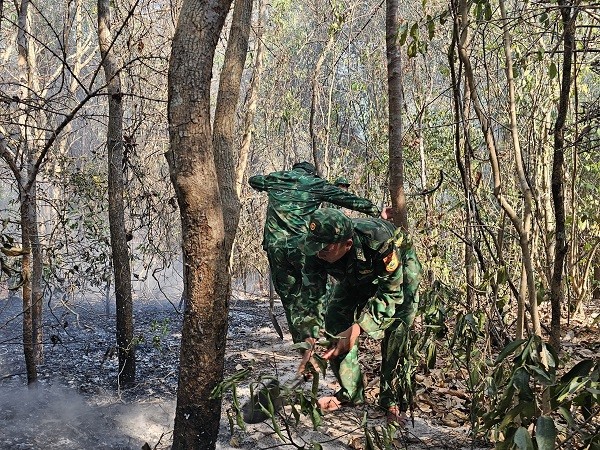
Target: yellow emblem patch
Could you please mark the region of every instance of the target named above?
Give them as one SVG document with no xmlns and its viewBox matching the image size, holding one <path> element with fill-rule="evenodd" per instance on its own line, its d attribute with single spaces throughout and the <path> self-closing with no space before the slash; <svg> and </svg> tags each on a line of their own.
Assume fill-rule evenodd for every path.
<svg viewBox="0 0 600 450">
<path fill-rule="evenodd" d="M 398 257 L 395 251 L 392 251 L 390 254 L 383 258 L 383 261 L 385 265 L 385 268 L 387 272 L 391 272 L 395 271 L 398 267 L 399 263 Z"/>
<path fill-rule="evenodd" d="M 315 222 L 311 222 L 309 226 L 310 230 L 313 231 L 316 229 L 316 224 Z"/>
</svg>

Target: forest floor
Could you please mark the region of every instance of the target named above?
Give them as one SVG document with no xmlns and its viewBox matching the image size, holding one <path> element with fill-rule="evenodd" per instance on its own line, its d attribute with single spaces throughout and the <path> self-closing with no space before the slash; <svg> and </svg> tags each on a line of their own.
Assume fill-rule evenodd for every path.
<svg viewBox="0 0 600 450">
<path fill-rule="evenodd" d="M 115 318 L 104 315 L 104 304 L 99 301 L 88 300 L 66 305 L 57 302 L 45 306 L 45 363 L 39 367 L 39 387 L 28 390 L 21 341 L 20 299 L 0 299 L 0 445 L 0 449 L 43 450 L 140 450 L 146 443 L 153 450 L 169 449 L 171 443 L 177 387 L 177 371 L 182 318 L 175 305 L 167 301 L 138 300 L 134 303 L 135 334 L 143 339 L 137 349 L 137 384 L 132 389 L 120 390 L 116 384 L 117 359 L 114 349 Z M 281 421 L 285 442 L 276 434 L 270 421 L 230 430 L 228 414 L 232 411 L 232 397 L 229 392 L 224 397 L 221 427 L 217 448 L 227 450 L 233 449 L 308 448 L 310 443 L 318 442 L 327 450 L 364 449 L 365 434 L 361 419 L 368 417 L 368 427 L 382 435 L 383 415 L 375 405 L 378 389 L 374 372 L 379 363 L 375 343 L 363 342 L 370 351 L 365 351 L 362 361 L 369 383 L 366 405 L 359 408 L 345 408 L 322 417 L 322 423 L 315 432 L 309 419 L 302 415 L 297 425 L 293 420 Z M 414 422 L 404 431 L 397 433 L 393 443 L 397 448 L 430 449 L 491 448 L 470 438 L 468 395 L 460 380 L 452 376 L 452 371 L 441 368 L 417 375 L 417 406 L 413 414 Z M 280 303 L 276 302 L 275 312 L 284 331 L 284 340 L 280 339 L 270 321 L 268 299 L 238 294 L 231 299 L 226 361 L 226 376 L 251 366 L 251 379 L 256 380 L 265 375 L 275 375 L 284 380 L 291 377 L 298 363 L 298 357 L 285 330 L 285 320 Z M 330 395 L 336 389 L 334 377 L 329 373 L 320 382 L 319 394 Z M 250 380 L 239 384 L 238 396 L 242 402 L 248 399 Z M 598 332 L 585 331 L 596 340 L 581 351 L 598 351 Z M 572 343 L 578 332 L 570 330 Z M 290 415 L 289 406 L 281 412 Z"/>
</svg>

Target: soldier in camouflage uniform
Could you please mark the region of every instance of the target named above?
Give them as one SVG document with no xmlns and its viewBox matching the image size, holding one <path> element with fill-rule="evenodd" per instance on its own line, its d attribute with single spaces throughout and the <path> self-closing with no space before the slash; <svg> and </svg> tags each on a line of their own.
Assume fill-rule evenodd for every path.
<svg viewBox="0 0 600 450">
<path fill-rule="evenodd" d="M 316 175 L 315 167 L 306 161 L 294 165 L 292 170 L 275 172 L 265 175 L 250 176 L 249 183 L 255 190 L 268 192 L 268 204 L 262 244 L 268 258 L 274 287 L 282 302 L 293 341 L 298 342 L 302 340 L 293 324 L 291 313 L 292 306 L 299 301 L 302 281 L 302 268 L 304 257 L 299 248 L 307 228 L 308 217 L 325 201 L 373 216 L 387 215 L 388 207 L 382 213 L 379 208 L 370 201 L 356 196 L 329 183 Z"/>
<path fill-rule="evenodd" d="M 358 336 L 363 332 L 376 339 L 382 339 L 381 345 L 382 355 L 379 404 L 387 410 L 388 419 L 405 425 L 407 405 L 402 387 L 398 380 L 406 369 L 402 348 L 407 336 L 408 328 L 412 325 L 419 301 L 418 290 L 422 270 L 411 241 L 402 231 L 386 220 L 371 218 L 350 219 L 337 209 L 321 208 L 312 215 L 303 248 L 306 258 L 303 270 L 303 295 L 296 314 L 297 320 L 294 324 L 301 332 L 306 341 L 312 345 L 323 331 L 336 338 L 332 346 L 321 356 L 329 361 L 341 388 L 334 396 L 318 400 L 323 411 L 337 409 L 344 403 L 359 404 L 364 402 L 364 386 L 358 359 Z M 328 274 L 338 280 L 327 300 L 327 308 L 323 317 L 320 306 L 326 301 L 326 283 Z M 299 369 L 303 372 L 312 352 L 306 351 Z"/>
</svg>

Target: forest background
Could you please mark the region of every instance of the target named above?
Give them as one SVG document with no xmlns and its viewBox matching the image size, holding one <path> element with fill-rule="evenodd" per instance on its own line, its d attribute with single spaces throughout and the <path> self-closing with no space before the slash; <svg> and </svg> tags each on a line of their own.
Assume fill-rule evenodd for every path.
<svg viewBox="0 0 600 450">
<path fill-rule="evenodd" d="M 600 290 L 598 148 L 600 137 L 598 6 L 590 2 L 465 1 L 407 3 L 391 2 L 236 2 L 229 16 L 230 2 L 97 1 L 39 2 L 0 2 L 0 114 L 2 282 L 11 292 L 20 291 L 23 299 L 23 347 L 30 385 L 36 383 L 36 367 L 44 358 L 43 298 L 75 299 L 80 293 L 105 296 L 108 314 L 115 298 L 121 385 L 135 381 L 135 349 L 131 311 L 136 296 L 160 295 L 178 304 L 181 296 L 188 301 L 186 314 L 201 321 L 214 319 L 214 345 L 224 341 L 229 279 L 218 272 L 229 265 L 234 282 L 268 284 L 267 263 L 260 246 L 266 198 L 247 187 L 247 175 L 288 168 L 296 161 L 313 160 L 323 178 L 348 177 L 354 193 L 397 208 L 398 224 L 410 230 L 424 268 L 422 313 L 427 332 L 415 348 L 432 365 L 441 339 L 457 353 L 473 402 L 472 421 L 506 446 L 543 445 L 548 441 L 593 446 L 598 435 L 598 359 L 564 357 L 560 344 L 572 320 L 581 317 L 585 326 L 596 327 Z M 180 387 L 198 371 L 193 341 L 188 354 L 182 353 Z M 205 383 L 212 390 L 222 377 L 222 352 L 214 378 Z M 220 410 L 205 394 L 207 410 Z M 566 423 L 559 434 L 555 414 Z M 192 431 L 176 426 L 176 437 Z M 188 414 L 183 400 L 177 414 Z M 207 388 L 192 387 L 188 395 Z"/>
</svg>

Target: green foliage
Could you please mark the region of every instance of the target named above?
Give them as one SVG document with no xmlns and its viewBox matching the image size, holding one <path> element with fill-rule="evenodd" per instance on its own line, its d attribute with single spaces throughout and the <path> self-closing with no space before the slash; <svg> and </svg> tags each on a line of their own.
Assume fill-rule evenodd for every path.
<svg viewBox="0 0 600 450">
<path fill-rule="evenodd" d="M 232 411 L 228 411 L 228 417 L 230 432 L 232 435 L 236 424 L 240 429 L 245 430 L 245 424 L 242 417 L 240 401 L 237 392 L 238 384 L 246 380 L 252 370 L 251 368 L 245 368 L 224 379 L 224 380 L 215 387 L 211 393 L 211 399 L 221 398 L 226 392 L 231 391 L 232 397 Z"/>
<path fill-rule="evenodd" d="M 429 47 L 429 43 L 436 37 L 436 23 L 438 22 L 442 25 L 446 22 L 449 11 L 445 9 L 433 15 L 425 12 L 420 19 L 412 23 L 404 22 L 400 24 L 396 34 L 398 44 L 401 46 L 407 45 L 407 55 L 410 57 L 415 57 L 419 55 L 425 55 Z M 421 5 L 425 8 L 425 4 Z"/>
<path fill-rule="evenodd" d="M 437 354 L 437 340 L 445 337 L 449 329 L 446 325 L 446 321 L 448 314 L 447 306 L 456 294 L 437 280 L 433 285 L 422 297 L 418 313 L 423 319 L 424 331 L 421 335 L 420 348 L 425 358 L 426 368 L 431 369 L 435 366 Z"/>
<path fill-rule="evenodd" d="M 162 350 L 162 339 L 168 335 L 170 331 L 170 318 L 166 318 L 160 322 L 156 320 L 152 321 L 150 329 L 152 333 L 152 346 L 158 350 Z"/>
<path fill-rule="evenodd" d="M 232 410 L 228 412 L 230 431 L 233 435 L 235 425 L 245 431 L 244 415 L 249 407 L 259 415 L 272 429 L 282 442 L 298 448 L 305 447 L 295 444 L 290 438 L 289 427 L 299 424 L 301 416 L 309 417 L 315 430 L 321 424 L 322 420 L 320 410 L 317 403 L 318 398 L 319 374 L 316 370 L 312 370 L 312 385 L 310 390 L 305 390 L 301 387 L 290 387 L 285 384 L 280 384 L 278 378 L 270 376 L 263 376 L 249 384 L 250 399 L 242 406 L 238 394 L 238 388 L 241 383 L 246 381 L 252 372 L 252 368 L 245 368 L 224 379 L 212 392 L 211 398 L 218 398 L 231 391 L 232 401 Z M 284 413 L 280 408 L 284 405 L 289 405 L 289 414 Z M 319 449 L 321 444 L 313 441 L 310 448 Z"/>
<path fill-rule="evenodd" d="M 370 427 L 367 422 L 366 413 L 363 419 L 363 427 L 365 438 L 365 450 L 392 450 L 398 448 L 396 439 L 397 428 L 391 423 L 383 427 Z"/>
<path fill-rule="evenodd" d="M 571 439 L 585 443 L 584 448 L 591 448 L 595 445 L 600 445 L 600 437 L 583 424 L 576 424 L 576 420 L 572 412 L 574 407 L 581 408 L 584 419 L 600 412 L 599 381 L 599 374 L 600 361 L 584 360 L 580 362 L 558 380 L 556 373 L 559 361 L 555 352 L 537 336 L 511 342 L 503 349 L 494 362 L 494 369 L 487 381 L 487 398 L 488 410 L 482 417 L 484 429 L 498 441 L 496 449 L 529 449 L 550 450 L 555 448 L 559 430 L 557 419 L 557 413 L 563 416 L 571 430 Z M 533 434 L 528 433 L 531 428 Z"/>
<path fill-rule="evenodd" d="M 170 319 L 166 317 L 163 321 L 153 320 L 150 326 L 150 342 L 154 349 L 160 352 L 162 351 L 162 344 L 163 340 L 169 333 L 171 329 L 170 324 Z M 144 334 L 140 334 L 135 338 L 134 345 L 142 344 L 147 342 L 147 338 Z"/>
</svg>

